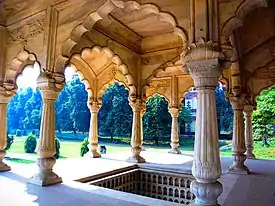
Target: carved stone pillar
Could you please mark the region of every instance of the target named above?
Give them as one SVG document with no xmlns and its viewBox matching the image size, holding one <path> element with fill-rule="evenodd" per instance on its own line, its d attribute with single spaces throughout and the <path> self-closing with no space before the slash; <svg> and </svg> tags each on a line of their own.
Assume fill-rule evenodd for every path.
<svg viewBox="0 0 275 206">
<path fill-rule="evenodd" d="M 243 113 L 244 109 L 245 101 L 243 96 L 237 97 L 232 96 L 230 99 L 231 104 L 234 111 L 233 132 L 232 149 L 232 153 L 233 163 L 230 167 L 229 172 L 231 173 L 244 174 L 248 174 L 249 170 L 248 169 L 244 164 L 244 163 L 246 159 L 245 150 L 245 146 L 244 125 L 244 118 Z"/>
<path fill-rule="evenodd" d="M 197 102 L 196 125 L 194 156 L 192 170 L 192 174 L 197 179 L 191 182 L 191 191 L 195 194 L 196 198 L 194 204 L 198 206 L 214 205 L 218 205 L 217 199 L 222 192 L 222 184 L 216 180 L 221 176 L 221 168 L 219 152 L 218 137 L 218 132 L 217 117 L 216 104 L 215 89 L 218 84 L 218 80 L 221 75 L 222 70 L 220 66 L 220 60 L 223 56 L 217 49 L 216 45 L 210 41 L 205 43 L 202 39 L 200 42 L 191 45 L 184 59 L 189 72 L 194 81 L 194 84 L 197 90 Z"/>
<path fill-rule="evenodd" d="M 131 140 L 131 148 L 132 156 L 127 160 L 130 162 L 140 163 L 144 163 L 145 161 L 145 159 L 139 155 L 142 149 L 142 138 L 141 131 L 142 133 L 141 124 L 141 113 L 144 107 L 142 100 L 138 99 L 134 100 L 136 101 L 130 101 L 130 105 L 133 111 L 132 133 Z"/>
<path fill-rule="evenodd" d="M 90 110 L 91 116 L 90 121 L 89 138 L 89 146 L 90 152 L 89 156 L 93 157 L 94 158 L 98 158 L 102 156 L 98 153 L 98 113 L 100 109 L 101 105 L 97 102 L 95 101 L 91 101 L 93 102 L 88 102 L 88 106 Z"/>
<path fill-rule="evenodd" d="M 178 123 L 179 109 L 175 107 L 171 107 L 170 109 L 169 107 L 169 113 L 170 113 L 172 118 L 171 135 L 171 151 L 170 149 L 169 153 L 176 154 L 181 154 L 180 150 L 178 149 L 179 145 L 179 140 L 178 127 Z"/>
<path fill-rule="evenodd" d="M 45 72 L 40 74 L 37 82 L 38 84 L 38 88 L 42 95 L 43 103 L 43 107 L 41 123 L 40 132 L 40 137 L 38 149 L 38 157 L 37 161 L 38 169 L 38 173 L 34 174 L 30 181 L 32 183 L 37 184 L 41 186 L 45 186 L 63 182 L 62 179 L 58 175 L 53 172 L 53 167 L 56 161 L 54 157 L 56 152 L 55 137 L 55 108 L 56 100 L 60 91 L 62 90 L 63 86 L 64 79 L 64 75 L 57 74 Z"/>
<path fill-rule="evenodd" d="M 255 156 L 253 152 L 254 147 L 253 145 L 254 141 L 253 143 L 252 126 L 252 117 L 254 106 L 252 105 L 245 105 L 244 109 L 245 125 L 245 137 L 246 153 L 245 153 L 247 158 L 250 159 L 255 159 Z"/>
<path fill-rule="evenodd" d="M 10 166 L 9 166 L 3 162 L 4 156 L 5 158 L 6 153 L 5 149 L 7 145 L 7 107 L 8 103 L 14 94 L 14 92 L 12 89 L 13 87 L 13 85 L 10 89 L 12 90 L 7 90 L 5 87 L 0 87 L 0 132 L 1 130 L 0 137 L 0 172 L 8 171 L 11 169 Z"/>
<path fill-rule="evenodd" d="M 141 135 L 142 143 L 141 147 L 142 151 L 146 151 L 146 150 L 143 145 L 143 137 L 144 139 L 143 132 L 143 117 L 146 111 L 146 107 L 145 104 L 141 112 L 140 117 L 140 119 L 141 123 L 140 121 L 141 131 Z"/>
</svg>

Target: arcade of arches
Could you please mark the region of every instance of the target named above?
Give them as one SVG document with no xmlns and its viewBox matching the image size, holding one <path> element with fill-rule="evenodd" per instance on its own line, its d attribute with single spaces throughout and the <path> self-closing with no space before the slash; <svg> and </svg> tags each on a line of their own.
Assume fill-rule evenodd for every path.
<svg viewBox="0 0 275 206">
<path fill-rule="evenodd" d="M 253 158 L 253 147 L 251 127 L 251 115 L 255 106 L 255 99 L 261 91 L 275 85 L 275 2 L 266 0 L 152 0 L 149 5 L 147 0 L 132 1 L 106 0 L 91 1 L 87 0 L 56 0 L 24 1 L 8 0 L 1 3 L 0 30 L 0 82 L 1 86 L 0 123 L 1 130 L 0 143 L 0 170 L 5 171 L 11 169 L 1 161 L 5 157 L 6 133 L 6 106 L 16 90 L 16 79 L 24 67 L 38 62 L 42 68 L 37 83 L 43 97 L 43 111 L 38 156 L 39 173 L 33 176 L 32 182 L 44 185 L 62 182 L 61 178 L 51 171 L 55 161 L 53 157 L 55 150 L 55 101 L 65 82 L 64 71 L 67 65 L 72 65 L 80 75 L 88 92 L 88 104 L 91 113 L 90 134 L 91 157 L 99 157 L 97 150 L 97 116 L 101 103 L 102 95 L 107 87 L 115 81 L 123 82 L 129 90 L 129 103 L 133 111 L 133 120 L 131 146 L 132 155 L 128 161 L 140 163 L 145 161 L 141 155 L 142 137 L 141 121 L 145 110 L 145 102 L 153 94 L 158 93 L 169 99 L 169 111 L 172 117 L 172 152 L 178 153 L 178 131 L 177 119 L 181 102 L 185 93 L 193 86 L 197 89 L 198 97 L 194 159 L 192 173 L 196 180 L 192 181 L 191 188 L 196 197 L 196 205 L 216 205 L 218 196 L 222 193 L 222 186 L 217 180 L 221 175 L 221 168 L 218 145 L 218 132 L 215 99 L 215 88 L 220 80 L 227 86 L 227 95 L 234 110 L 233 147 L 233 162 L 229 172 L 248 175 L 249 171 L 245 164 L 246 158 Z"/>
</svg>

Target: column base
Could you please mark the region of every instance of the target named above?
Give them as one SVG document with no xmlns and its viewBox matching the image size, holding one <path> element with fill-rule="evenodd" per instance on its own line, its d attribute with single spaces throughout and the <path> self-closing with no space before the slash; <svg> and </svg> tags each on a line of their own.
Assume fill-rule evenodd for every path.
<svg viewBox="0 0 275 206">
<path fill-rule="evenodd" d="M 181 151 L 177 148 L 175 148 L 170 150 L 169 149 L 168 153 L 173 154 L 181 154 Z"/>
<path fill-rule="evenodd" d="M 221 194 L 223 192 L 223 188 L 221 183 L 217 181 L 213 183 L 203 183 L 196 181 L 198 180 L 193 180 L 191 183 L 191 191 L 196 197 L 194 203 L 191 205 L 198 206 L 218 206 L 218 198 Z"/>
<path fill-rule="evenodd" d="M 3 160 L 6 154 L 6 151 L 4 150 L 0 150 L 0 172 L 10 171 L 11 170 L 10 166 L 9 166 L 3 162 Z"/>
<path fill-rule="evenodd" d="M 135 156 L 137 157 L 130 157 L 126 160 L 127 162 L 136 163 L 145 163 L 146 162 L 144 158 L 140 156 Z"/>
<path fill-rule="evenodd" d="M 86 155 L 87 157 L 92 158 L 100 158 L 101 156 L 101 154 L 96 151 L 92 152 L 88 152 Z"/>
<path fill-rule="evenodd" d="M 54 165 L 56 161 L 55 158 L 38 158 L 37 160 L 37 164 L 39 168 L 39 172 L 37 174 L 33 175 L 29 181 L 29 183 L 35 184 L 41 186 L 47 186 L 60 183 L 62 182 L 62 178 L 60 177 L 52 171 L 53 165 Z"/>
<path fill-rule="evenodd" d="M 250 173 L 250 172 L 247 166 L 245 165 L 240 166 L 232 165 L 231 165 L 229 169 L 228 173 L 233 174 L 241 174 L 246 175 Z"/>
<path fill-rule="evenodd" d="M 1 161 L 0 164 L 0 172 L 4 172 L 12 170 L 11 169 L 11 167 L 6 164 L 5 163 Z"/>
</svg>

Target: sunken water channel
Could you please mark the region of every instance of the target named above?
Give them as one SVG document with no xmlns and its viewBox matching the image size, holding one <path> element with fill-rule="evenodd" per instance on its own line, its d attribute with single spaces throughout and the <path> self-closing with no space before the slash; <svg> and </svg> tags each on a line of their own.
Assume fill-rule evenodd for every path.
<svg viewBox="0 0 275 206">
<path fill-rule="evenodd" d="M 125 171 L 115 173 L 111 174 L 104 174 L 96 177 L 89 180 L 85 180 L 86 184 L 94 185 L 110 189 L 126 192 L 149 197 L 172 202 L 177 203 L 188 205 L 194 200 L 195 196 L 191 193 L 190 189 L 190 185 L 193 179 L 194 179 L 192 175 L 171 172 L 167 172 L 149 169 L 143 169 L 139 168 L 137 169 L 132 169 Z"/>
</svg>

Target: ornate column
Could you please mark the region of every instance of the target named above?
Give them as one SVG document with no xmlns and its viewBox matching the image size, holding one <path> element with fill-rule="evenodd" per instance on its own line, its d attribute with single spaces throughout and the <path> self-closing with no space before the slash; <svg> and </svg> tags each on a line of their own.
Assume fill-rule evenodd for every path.
<svg viewBox="0 0 275 206">
<path fill-rule="evenodd" d="M 197 102 L 196 125 L 194 156 L 192 170 L 192 174 L 197 179 L 191 182 L 191 191 L 196 195 L 195 205 L 199 206 L 214 205 L 218 205 L 217 199 L 222 192 L 223 191 L 221 183 L 216 180 L 220 178 L 221 172 L 221 167 L 218 142 L 218 132 L 217 117 L 216 104 L 215 89 L 218 84 L 218 80 L 221 75 L 222 70 L 220 64 L 223 55 L 218 50 L 217 45 L 210 41 L 209 42 L 205 42 L 201 39 L 198 43 L 192 44 L 185 56 L 183 58 L 184 62 L 186 65 L 190 74 L 194 81 L 194 84 L 197 90 Z"/>
<path fill-rule="evenodd" d="M 178 149 L 179 145 L 179 140 L 178 127 L 178 123 L 179 109 L 175 107 L 171 107 L 170 109 L 169 107 L 169 113 L 170 113 L 172 118 L 171 135 L 171 151 L 170 149 L 169 153 L 176 154 L 181 154 L 180 150 Z"/>
<path fill-rule="evenodd" d="M 10 166 L 9 166 L 3 162 L 4 156 L 5 158 L 6 153 L 5 149 L 7 145 L 7 106 L 10 100 L 14 94 L 14 89 L 13 91 L 14 85 L 10 85 L 7 90 L 7 85 L 3 85 L 5 86 L 0 87 L 0 132 L 1 130 L 0 137 L 0 172 L 8 171 L 11 169 Z"/>
<path fill-rule="evenodd" d="M 139 155 L 142 149 L 142 138 L 141 131 L 142 133 L 141 124 L 141 114 L 144 107 L 142 100 L 138 99 L 134 100 L 136 101 L 130 101 L 130 105 L 133 111 L 132 133 L 131 140 L 131 150 L 132 154 L 130 158 L 128 160 L 129 162 L 140 163 L 144 163 L 145 161 L 145 159 Z"/>
<path fill-rule="evenodd" d="M 245 102 L 245 98 L 241 95 L 242 96 L 234 96 L 230 97 L 230 101 L 233 109 L 234 111 L 233 130 L 232 151 L 233 164 L 230 166 L 229 171 L 230 173 L 243 174 L 248 174 L 249 171 L 248 168 L 244 165 L 245 159 L 246 161 L 245 148 L 244 125 L 244 119 L 243 114 Z"/>
<path fill-rule="evenodd" d="M 144 105 L 143 109 L 141 111 L 140 115 L 140 119 L 141 123 L 140 121 L 141 133 L 141 137 L 142 143 L 141 147 L 142 151 L 146 151 L 146 150 L 143 146 L 143 137 L 144 139 L 143 134 L 143 117 L 146 111 L 146 106 Z"/>
<path fill-rule="evenodd" d="M 40 132 L 40 137 L 38 149 L 38 157 L 37 161 L 38 169 L 38 173 L 34 174 L 30 181 L 32 183 L 37 184 L 41 186 L 45 186 L 63 182 L 62 179 L 58 175 L 53 172 L 53 167 L 56 161 L 54 156 L 56 152 L 55 137 L 55 108 L 56 100 L 60 91 L 62 90 L 63 86 L 64 79 L 64 75 L 46 72 L 42 72 L 37 81 L 38 85 L 38 89 L 39 89 L 42 95 L 43 103 L 43 107 L 41 123 Z"/>
<path fill-rule="evenodd" d="M 98 113 L 101 107 L 101 105 L 96 101 L 91 101 L 93 102 L 88 102 L 88 106 L 90 110 L 91 116 L 90 121 L 89 138 L 89 146 L 90 152 L 89 156 L 93 157 L 94 158 L 98 158 L 102 156 L 98 153 Z"/>
<path fill-rule="evenodd" d="M 245 105 L 244 109 L 245 125 L 245 137 L 246 153 L 246 158 L 251 159 L 255 159 L 255 156 L 253 152 L 254 147 L 253 144 L 252 126 L 252 117 L 254 106 L 252 105 Z"/>
</svg>

